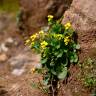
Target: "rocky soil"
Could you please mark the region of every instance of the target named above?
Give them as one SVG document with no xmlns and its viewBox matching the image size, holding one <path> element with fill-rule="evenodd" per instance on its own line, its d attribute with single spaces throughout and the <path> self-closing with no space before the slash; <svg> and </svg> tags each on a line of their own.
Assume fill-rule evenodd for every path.
<svg viewBox="0 0 96 96">
<path fill-rule="evenodd" d="M 18 31 L 16 27 L 16 22 L 13 17 L 15 15 L 11 14 L 4 13 L 0 14 L 0 96 L 45 96 L 43 92 L 37 89 L 33 88 L 32 89 L 31 83 L 32 85 L 33 81 L 38 82 L 38 79 L 40 79 L 40 76 L 36 75 L 38 74 L 33 75 L 31 71 L 31 69 L 35 66 L 36 68 L 39 64 L 39 59 L 40 59 L 39 55 L 34 54 L 29 48 L 24 45 L 24 41 L 23 40 L 17 33 L 19 33 L 16 31 Z"/>
<path fill-rule="evenodd" d="M 94 0 L 88 1 L 90 0 L 73 0 L 73 1 L 70 8 L 64 13 L 64 17 L 65 17 L 62 22 L 64 24 L 65 22 L 69 22 L 70 21 L 73 27 L 76 31 L 78 35 L 78 42 L 80 43 L 81 49 L 80 60 L 83 61 L 86 57 L 90 56 L 93 57 L 93 55 L 96 59 L 96 17 L 95 19 L 96 15 L 96 8 L 95 4 L 96 6 L 96 1 Z"/>
</svg>

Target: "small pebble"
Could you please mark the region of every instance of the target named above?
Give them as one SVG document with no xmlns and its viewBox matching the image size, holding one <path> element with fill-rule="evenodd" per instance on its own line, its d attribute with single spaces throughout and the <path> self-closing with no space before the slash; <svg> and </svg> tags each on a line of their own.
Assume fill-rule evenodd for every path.
<svg viewBox="0 0 96 96">
<path fill-rule="evenodd" d="M 25 71 L 25 69 L 21 68 L 23 69 L 14 69 L 12 72 L 13 75 L 17 76 L 21 76 Z"/>
<path fill-rule="evenodd" d="M 0 55 L 0 62 L 3 62 L 7 60 L 7 55 L 3 53 L 1 54 Z"/>
</svg>

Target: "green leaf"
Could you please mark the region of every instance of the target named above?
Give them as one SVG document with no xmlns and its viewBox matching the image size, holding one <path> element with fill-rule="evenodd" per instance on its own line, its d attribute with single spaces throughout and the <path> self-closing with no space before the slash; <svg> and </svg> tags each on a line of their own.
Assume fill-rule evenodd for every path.
<svg viewBox="0 0 96 96">
<path fill-rule="evenodd" d="M 47 62 L 47 58 L 43 58 L 42 60 L 41 58 L 41 64 L 45 64 Z"/>
<path fill-rule="evenodd" d="M 54 55 L 58 57 L 56 58 L 62 57 L 63 53 L 63 51 L 61 50 L 54 53 Z"/>
<path fill-rule="evenodd" d="M 64 49 L 64 53 L 67 53 L 69 51 L 66 49 Z"/>
<path fill-rule="evenodd" d="M 49 78 L 45 79 L 43 81 L 44 86 L 45 85 L 47 85 L 49 81 Z"/>
<path fill-rule="evenodd" d="M 61 32 L 61 24 L 57 24 L 59 23 L 53 25 L 51 30 L 53 31 L 51 32 L 56 32 L 57 33 Z"/>
<path fill-rule="evenodd" d="M 68 64 L 68 58 L 64 58 L 63 65 L 65 68 Z"/>
<path fill-rule="evenodd" d="M 63 53 L 63 52 L 60 53 L 56 56 L 59 57 L 57 58 L 62 57 Z"/>
<path fill-rule="evenodd" d="M 54 66 L 55 65 L 53 61 L 52 63 L 51 61 L 50 66 Z"/>
<path fill-rule="evenodd" d="M 50 78 L 50 73 L 49 73 L 44 76 L 43 83 L 44 85 L 48 85 Z"/>
<path fill-rule="evenodd" d="M 53 54 L 56 56 L 59 54 L 59 51 L 58 51 Z"/>
<path fill-rule="evenodd" d="M 80 45 L 75 43 L 73 43 L 72 47 L 75 49 L 80 49 Z"/>
<path fill-rule="evenodd" d="M 63 79 L 67 76 L 68 70 L 67 72 L 67 67 L 64 67 L 62 71 L 62 72 L 59 73 L 58 76 L 59 79 Z"/>
<path fill-rule="evenodd" d="M 60 44 L 59 43 L 56 47 L 58 50 L 60 48 Z"/>
<path fill-rule="evenodd" d="M 76 46 L 76 49 L 80 49 L 80 45 L 78 43 Z"/>
<path fill-rule="evenodd" d="M 51 73 L 54 75 L 56 75 L 56 73 L 54 69 L 51 69 Z"/>
<path fill-rule="evenodd" d="M 76 53 L 74 56 L 74 62 L 75 64 L 78 60 L 78 57 Z"/>
<path fill-rule="evenodd" d="M 74 62 L 75 64 L 78 60 L 78 57 L 76 53 L 72 52 L 70 52 L 69 55 L 70 62 L 73 63 Z"/>
</svg>

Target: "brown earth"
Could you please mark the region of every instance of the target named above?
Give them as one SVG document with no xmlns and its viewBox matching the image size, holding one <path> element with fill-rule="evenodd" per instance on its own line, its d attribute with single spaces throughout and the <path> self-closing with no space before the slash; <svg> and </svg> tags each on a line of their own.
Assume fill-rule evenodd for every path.
<svg viewBox="0 0 96 96">
<path fill-rule="evenodd" d="M 38 82 L 38 79 L 42 80 L 41 79 L 42 76 L 40 76 L 36 74 L 35 75 L 31 73 L 31 69 L 38 64 L 39 64 L 39 56 L 33 53 L 32 52 L 31 50 L 24 45 L 24 41 L 23 40 L 17 33 L 16 22 L 13 17 L 15 15 L 11 14 L 3 13 L 4 14 L 0 14 L 0 24 L 2 24 L 1 28 L 0 29 L 0 96 L 46 96 L 46 94 L 45 94 L 41 91 L 32 87 L 31 84 L 34 82 Z M 20 74 L 20 70 L 24 70 L 24 72 L 21 72 Z M 18 69 L 18 71 L 14 71 L 17 69 Z"/>
<path fill-rule="evenodd" d="M 19 16 L 20 20 L 19 21 L 19 25 L 18 25 L 20 30 L 21 30 L 22 33 L 23 31 L 26 32 L 27 35 L 31 33 L 32 35 L 32 33 L 36 33 L 38 30 L 39 29 L 40 31 L 41 27 L 42 27 L 46 26 L 47 22 L 47 16 L 51 14 L 52 16 L 53 14 L 56 19 L 61 17 L 65 11 L 67 9 L 69 9 L 67 8 L 71 6 L 70 5 L 72 1 L 73 0 L 67 0 L 69 1 L 65 0 L 27 0 L 29 1 L 24 0 L 20 0 L 20 6 L 21 10 Z"/>
</svg>

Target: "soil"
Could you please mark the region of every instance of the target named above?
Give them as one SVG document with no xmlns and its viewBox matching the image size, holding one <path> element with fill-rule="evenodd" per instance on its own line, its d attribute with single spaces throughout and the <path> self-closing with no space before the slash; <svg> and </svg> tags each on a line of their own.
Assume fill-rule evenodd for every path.
<svg viewBox="0 0 96 96">
<path fill-rule="evenodd" d="M 5 48 L 4 47 L 2 51 L 1 49 L 0 56 L 7 56 L 7 58 L 2 57 L 3 59 L 3 61 L 0 61 L 0 96 L 46 96 L 43 92 L 39 90 L 32 87 L 31 84 L 31 83 L 36 82 L 38 82 L 38 78 L 39 79 L 42 77 L 37 75 L 39 74 L 32 74 L 30 70 L 34 67 L 33 66 L 39 63 L 39 56 L 31 52 L 33 51 L 29 49 L 29 48 L 24 45 L 24 42 L 22 38 L 18 33 L 17 31 L 18 31 L 17 27 L 16 26 L 16 20 L 13 19 L 13 14 L 5 14 L 5 13 L 1 16 L 0 20 L 3 25 L 2 30 L 0 30 L 0 48 L 2 44 L 4 44 L 6 45 Z M 12 70 L 13 72 L 15 68 L 16 69 L 18 65 L 16 66 L 9 63 L 11 63 L 16 59 L 12 59 L 15 58 L 17 56 L 22 56 L 18 59 L 17 59 L 18 61 L 25 57 L 25 60 L 18 62 L 21 64 L 22 61 L 24 64 L 25 65 L 20 65 L 22 66 L 17 69 L 23 69 L 24 67 L 24 73 L 23 73 L 18 76 L 19 73 L 18 72 L 14 74 L 12 74 Z M 8 38 L 10 38 L 12 39 L 11 42 L 8 42 Z M 3 18 L 7 19 L 4 22 Z M 6 52 L 5 49 L 8 48 L 8 49 Z M 28 62 L 28 58 L 30 59 Z M 5 25 L 6 23 L 6 27 Z M 4 55 L 2 55 L 3 53 Z"/>
</svg>

